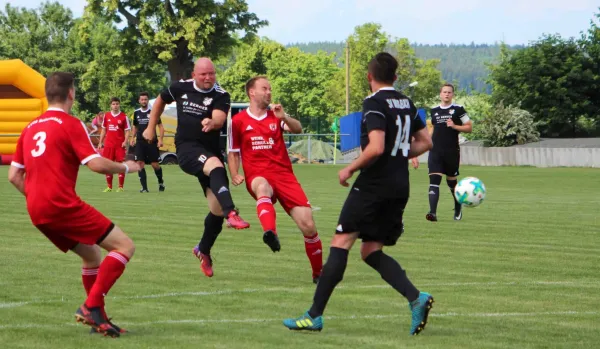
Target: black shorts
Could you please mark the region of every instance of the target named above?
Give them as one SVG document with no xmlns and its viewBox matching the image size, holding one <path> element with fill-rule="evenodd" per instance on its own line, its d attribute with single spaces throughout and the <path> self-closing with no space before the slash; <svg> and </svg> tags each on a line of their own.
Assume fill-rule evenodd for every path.
<svg viewBox="0 0 600 349">
<path fill-rule="evenodd" d="M 428 161 L 429 174 L 434 173 L 441 173 L 445 175 L 450 177 L 454 177 L 459 175 L 460 154 L 460 148 L 455 150 L 435 151 L 430 151 Z"/>
<path fill-rule="evenodd" d="M 212 157 L 216 157 L 223 163 L 223 157 L 221 153 L 208 150 L 200 144 L 196 143 L 183 143 L 178 145 L 177 146 L 177 157 L 180 168 L 186 173 L 196 177 L 201 185 L 205 195 L 207 188 L 210 188 L 210 178 L 203 173 L 203 168 L 206 161 Z"/>
<path fill-rule="evenodd" d="M 342 208 L 338 222 L 336 234 L 359 232 L 359 238 L 364 242 L 374 241 L 383 243 L 386 246 L 394 246 L 403 232 L 403 213 L 408 201 L 408 197 L 398 197 L 388 198 L 366 191 L 359 191 L 354 188 L 352 188 Z"/>
<path fill-rule="evenodd" d="M 149 164 L 160 161 L 160 155 L 158 145 L 157 143 L 150 143 L 142 141 L 136 143 L 135 148 L 135 161 L 143 161 L 147 164 Z"/>
</svg>

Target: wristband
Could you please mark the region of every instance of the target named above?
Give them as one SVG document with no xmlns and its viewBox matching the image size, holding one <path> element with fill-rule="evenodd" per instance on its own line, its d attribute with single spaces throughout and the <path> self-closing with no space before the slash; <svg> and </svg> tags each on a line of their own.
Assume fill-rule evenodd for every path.
<svg viewBox="0 0 600 349">
<path fill-rule="evenodd" d="M 123 163 L 123 164 L 125 167 L 125 174 L 128 174 L 129 170 L 129 168 L 127 164 Z"/>
</svg>

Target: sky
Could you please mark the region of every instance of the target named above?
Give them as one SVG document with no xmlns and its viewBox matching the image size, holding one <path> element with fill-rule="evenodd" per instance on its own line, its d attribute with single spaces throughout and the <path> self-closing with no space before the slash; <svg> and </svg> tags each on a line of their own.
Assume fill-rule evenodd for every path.
<svg viewBox="0 0 600 349">
<path fill-rule="evenodd" d="M 578 36 L 581 31 L 587 30 L 594 14 L 600 12 L 598 0 L 505 0 L 501 1 L 469 0 L 444 1 L 439 0 L 289 0 L 247 0 L 250 11 L 256 13 L 258 17 L 269 21 L 269 26 L 261 29 L 258 35 L 265 36 L 284 44 L 313 41 L 342 41 L 353 32 L 355 27 L 367 22 L 381 23 L 383 31 L 392 37 L 401 37 L 408 38 L 410 42 L 428 44 L 449 43 L 491 43 L 503 41 L 510 45 L 525 44 L 538 39 L 542 34 L 559 34 L 564 37 Z M 4 8 L 5 4 L 35 8 L 40 4 L 41 0 L 0 0 L 0 8 Z M 82 15 L 85 2 L 80 0 L 57 0 L 62 4 L 70 8 L 76 17 Z"/>
</svg>

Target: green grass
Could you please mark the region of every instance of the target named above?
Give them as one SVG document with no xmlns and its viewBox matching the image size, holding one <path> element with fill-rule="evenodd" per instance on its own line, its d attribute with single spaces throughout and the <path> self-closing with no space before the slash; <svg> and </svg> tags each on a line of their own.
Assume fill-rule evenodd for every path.
<svg viewBox="0 0 600 349">
<path fill-rule="evenodd" d="M 277 205 L 282 251 L 274 255 L 263 243 L 253 201 L 243 188 L 233 188 L 234 199 L 252 228 L 243 232 L 225 229 L 214 248 L 215 278 L 204 278 L 191 251 L 200 237 L 207 207 L 198 182 L 175 167 L 165 167 L 166 192 L 157 194 L 154 175 L 149 171 L 150 194 L 138 194 L 139 183 L 136 175 L 128 176 L 124 193 L 101 193 L 105 186 L 104 177 L 82 169 L 77 190 L 82 197 L 120 225 L 135 241 L 137 248 L 135 256 L 107 298 L 107 309 L 117 322 L 133 332 L 116 340 L 88 334 L 88 329 L 74 322 L 73 313 L 84 299 L 78 258 L 72 254 L 63 255 L 31 226 L 22 197 L 5 180 L 1 180 L 0 269 L 0 347 L 5 348 L 252 348 L 497 348 L 592 348 L 600 342 L 600 224 L 599 215 L 600 171 L 591 169 L 561 169 L 462 167 L 462 175 L 482 178 L 488 190 L 486 201 L 480 208 L 465 210 L 462 222 L 452 221 L 452 203 L 446 187 L 442 189 L 437 223 L 426 222 L 424 216 L 428 209 L 426 167 L 412 172 L 412 195 L 405 213 L 406 231 L 398 245 L 386 251 L 398 260 L 419 289 L 432 293 L 436 300 L 427 329 L 418 337 L 409 337 L 410 315 L 406 301 L 387 286 L 377 273 L 361 262 L 357 245 L 351 253 L 345 276 L 328 305 L 324 332 L 307 334 L 289 331 L 280 324 L 283 318 L 300 315 L 310 306 L 314 289 L 301 235 Z M 324 244 L 329 245 L 347 189 L 338 184 L 336 166 L 301 165 L 294 168 L 313 205 L 321 208 L 313 213 Z M 7 167 L 0 167 L 0 177 L 6 178 Z"/>
</svg>

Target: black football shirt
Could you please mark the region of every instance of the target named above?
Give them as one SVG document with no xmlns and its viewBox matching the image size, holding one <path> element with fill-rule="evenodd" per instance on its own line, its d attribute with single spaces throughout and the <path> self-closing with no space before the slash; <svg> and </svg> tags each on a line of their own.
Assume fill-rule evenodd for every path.
<svg viewBox="0 0 600 349">
<path fill-rule="evenodd" d="M 136 140 L 143 140 L 143 133 L 147 128 L 150 118 L 151 109 L 143 110 L 141 108 L 135 110 L 133 118 L 133 123 L 136 128 Z M 157 125 L 162 123 L 160 116 Z M 153 142 L 157 142 L 158 139 L 156 135 Z"/>
<path fill-rule="evenodd" d="M 362 170 L 354 184 L 359 190 L 369 190 L 385 196 L 408 196 L 409 181 L 408 160 L 408 155 L 413 134 L 426 127 L 417 113 L 417 109 L 409 98 L 391 87 L 387 87 L 379 90 L 364 100 L 363 105 L 363 113 L 361 127 L 361 149 L 365 149 L 369 142 L 368 133 L 373 130 L 383 130 L 385 134 L 385 150 L 374 162 Z"/>
<path fill-rule="evenodd" d="M 452 119 L 455 125 L 463 125 L 470 120 L 468 115 L 464 107 L 460 105 L 453 104 L 447 107 L 438 106 L 431 109 L 431 120 L 433 127 L 433 136 L 432 134 L 433 147 L 432 151 L 454 150 L 459 149 L 459 141 L 458 137 L 460 132 L 446 125 L 448 119 Z"/>
<path fill-rule="evenodd" d="M 188 142 L 192 142 L 199 143 L 208 150 L 217 153 L 219 152 L 220 128 L 207 132 L 202 131 L 202 120 L 206 118 L 212 118 L 212 114 L 213 110 L 222 110 L 226 115 L 229 111 L 231 102 L 229 93 L 220 87 L 217 83 L 209 90 L 203 90 L 198 87 L 193 79 L 188 80 L 182 80 L 174 83 L 168 88 L 161 92 L 161 98 L 166 103 L 177 102 L 177 126 L 175 140 L 176 146 Z"/>
</svg>

